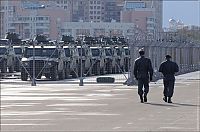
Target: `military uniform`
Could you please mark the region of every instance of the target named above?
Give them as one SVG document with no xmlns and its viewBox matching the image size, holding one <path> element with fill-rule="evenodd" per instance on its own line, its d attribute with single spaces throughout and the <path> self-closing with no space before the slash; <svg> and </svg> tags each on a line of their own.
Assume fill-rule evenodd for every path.
<svg viewBox="0 0 200 132">
<path fill-rule="evenodd" d="M 173 97 L 174 90 L 175 78 L 174 74 L 179 71 L 179 69 L 178 65 L 174 62 L 173 62 L 169 59 L 165 60 L 167 61 L 162 62 L 159 68 L 159 72 L 161 72 L 163 74 L 164 78 L 163 77 L 164 90 L 163 92 L 164 96 L 163 100 L 166 102 L 168 101 L 168 103 L 172 103 L 171 100 L 172 95 Z M 168 56 L 165 57 L 168 58 L 166 57 L 170 58 L 172 57 L 168 55 Z M 168 100 L 167 99 L 168 96 Z"/>
<path fill-rule="evenodd" d="M 147 102 L 147 95 L 149 91 L 149 80 L 152 80 L 153 70 L 151 62 L 152 61 L 148 58 L 144 58 L 146 57 L 142 56 L 140 57 L 135 60 L 134 69 L 134 75 L 135 77 L 138 81 L 138 93 L 140 97 L 142 103 L 143 101 L 143 93 L 144 95 L 144 102 Z M 144 92 L 143 89 L 143 85 L 144 87 Z"/>
</svg>

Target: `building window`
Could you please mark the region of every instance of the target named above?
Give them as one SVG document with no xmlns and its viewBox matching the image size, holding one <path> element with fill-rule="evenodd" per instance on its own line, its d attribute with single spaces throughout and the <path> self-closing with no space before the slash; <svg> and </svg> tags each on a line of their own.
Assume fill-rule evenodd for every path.
<svg viewBox="0 0 200 132">
<path fill-rule="evenodd" d="M 100 4 L 102 2 L 98 1 L 97 0 L 97 4 Z"/>
<path fill-rule="evenodd" d="M 90 11 L 90 14 L 93 14 L 93 11 Z"/>
<path fill-rule="evenodd" d="M 64 6 L 64 9 L 67 9 L 67 6 Z"/>
<path fill-rule="evenodd" d="M 64 3 L 65 4 L 67 4 L 67 0 L 65 0 Z"/>
<path fill-rule="evenodd" d="M 100 11 L 97 11 L 97 14 L 100 14 Z"/>
<path fill-rule="evenodd" d="M 100 9 L 100 6 L 97 6 L 97 9 Z"/>
<path fill-rule="evenodd" d="M 93 6 L 90 6 L 90 9 L 93 9 Z"/>
</svg>

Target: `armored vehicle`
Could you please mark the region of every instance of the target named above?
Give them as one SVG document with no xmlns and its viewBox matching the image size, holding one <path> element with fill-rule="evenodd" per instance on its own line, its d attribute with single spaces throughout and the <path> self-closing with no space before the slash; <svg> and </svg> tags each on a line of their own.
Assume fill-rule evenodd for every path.
<svg viewBox="0 0 200 132">
<path fill-rule="evenodd" d="M 20 72 L 21 68 L 21 60 L 23 56 L 24 46 L 13 46 L 15 54 L 15 60 L 14 67 L 14 71 L 19 72 Z"/>
<path fill-rule="evenodd" d="M 35 72 L 36 78 L 36 79 L 40 79 L 42 76 L 43 75 L 47 78 L 54 80 L 64 79 L 65 77 L 65 64 L 66 64 L 64 60 L 65 60 L 65 52 L 63 48 L 62 47 L 52 46 L 34 46 L 36 47 L 31 46 L 26 48 L 25 47 L 24 56 L 22 59 L 21 78 L 21 80 L 25 81 L 28 79 L 28 75 L 31 79 L 33 76 L 33 72 Z M 35 61 L 35 71 L 33 71 L 33 61 Z M 33 53 L 35 53 L 35 56 L 33 56 Z"/>
<path fill-rule="evenodd" d="M 81 46 L 83 47 L 79 46 L 77 46 L 79 54 L 79 77 L 81 73 L 81 59 L 82 61 L 82 71 L 83 75 L 81 76 L 90 76 L 92 74 L 91 65 L 92 65 L 91 62 L 91 58 L 89 53 L 90 51 L 90 47 L 86 45 Z"/>
<path fill-rule="evenodd" d="M 125 57 L 125 53 L 124 49 L 120 46 L 115 46 L 114 49 L 115 53 L 114 51 L 115 66 L 115 73 L 120 73 L 124 72 L 125 65 L 124 64 Z"/>
<path fill-rule="evenodd" d="M 7 60 L 6 53 L 7 55 L 7 50 L 6 46 L 0 46 L 0 62 L 1 66 L 0 64 L 1 73 L 3 73 L 7 72 Z"/>
<path fill-rule="evenodd" d="M 37 44 L 49 45 L 50 43 L 48 37 L 44 35 L 40 34 L 38 36 L 37 34 L 35 38 L 34 38 L 37 42 Z"/>
<path fill-rule="evenodd" d="M 104 55 L 103 54 L 104 58 L 105 62 L 104 60 L 105 64 L 104 62 L 105 69 L 105 71 L 107 74 L 111 74 L 112 72 L 112 70 L 115 64 L 113 56 L 114 54 L 113 49 L 112 51 L 111 47 L 107 46 L 105 47 L 103 47 L 104 52 L 102 52 Z"/>
<path fill-rule="evenodd" d="M 104 71 L 104 57 L 103 59 L 102 51 L 103 51 L 101 47 L 96 47 L 92 46 L 94 47 L 90 47 L 89 56 L 91 58 L 91 62 L 92 74 L 96 75 L 100 75 L 102 71 L 103 73 Z"/>
<path fill-rule="evenodd" d="M 65 60 L 67 64 L 66 65 L 66 76 L 68 79 L 69 75 L 72 75 L 73 79 L 74 78 L 78 77 L 78 72 L 79 60 L 79 56 L 78 49 L 73 45 L 69 45 L 67 46 L 63 46 L 63 49 L 64 47 L 66 57 Z"/>
<path fill-rule="evenodd" d="M 130 67 L 130 51 L 128 47 L 126 45 L 124 48 L 123 46 L 124 52 L 124 64 L 125 68 L 124 68 L 126 72 L 128 72 Z"/>
<path fill-rule="evenodd" d="M 9 73 L 13 73 L 14 72 L 14 68 L 15 56 L 14 58 L 15 54 L 14 51 L 13 46 L 9 46 L 11 45 L 7 46 L 0 46 L 0 58 L 1 66 L 0 64 L 1 70 L 2 74 L 3 73 L 7 72 L 7 67 L 9 72 Z"/>
</svg>

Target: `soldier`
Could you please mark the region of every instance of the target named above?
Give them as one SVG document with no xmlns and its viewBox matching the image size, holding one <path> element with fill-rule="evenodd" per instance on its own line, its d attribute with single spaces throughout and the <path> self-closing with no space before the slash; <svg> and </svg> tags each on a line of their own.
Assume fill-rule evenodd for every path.
<svg viewBox="0 0 200 132">
<path fill-rule="evenodd" d="M 174 90 L 175 78 L 174 74 L 179 71 L 179 69 L 178 65 L 174 62 L 171 61 L 171 57 L 170 55 L 166 55 L 166 57 L 165 55 L 166 61 L 162 62 L 159 68 L 159 73 L 160 71 L 163 75 L 164 76 L 163 81 L 164 85 L 164 89 L 163 93 L 164 95 L 163 99 L 165 102 L 172 103 L 171 98 L 173 95 Z"/>
<path fill-rule="evenodd" d="M 142 102 L 140 103 L 147 102 L 147 95 L 149 91 L 149 78 L 151 82 L 153 74 L 153 70 L 152 66 L 151 61 L 150 59 L 145 57 L 144 55 L 145 53 L 143 49 L 140 49 L 139 51 L 140 57 L 135 60 L 134 69 L 134 75 L 136 79 L 137 81 L 138 79 L 138 93 L 141 101 Z M 143 89 L 143 85 L 144 87 L 144 92 Z M 143 97 L 143 93 L 144 95 L 144 100 Z"/>
</svg>

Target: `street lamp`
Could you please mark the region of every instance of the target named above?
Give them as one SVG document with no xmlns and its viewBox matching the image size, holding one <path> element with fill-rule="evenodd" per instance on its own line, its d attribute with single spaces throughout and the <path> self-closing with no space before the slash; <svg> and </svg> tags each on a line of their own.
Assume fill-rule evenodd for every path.
<svg viewBox="0 0 200 132">
<path fill-rule="evenodd" d="M 80 62 L 81 60 L 80 67 L 81 67 L 80 72 L 81 72 L 80 75 L 81 73 L 80 78 L 79 86 L 83 86 L 84 85 L 83 82 L 83 69 L 82 64 L 83 66 L 82 61 L 84 59 L 82 59 L 83 45 L 83 36 L 82 34 L 81 45 L 81 53 L 80 51 L 81 55 Z"/>
<path fill-rule="evenodd" d="M 35 72 L 35 40 L 33 40 L 33 73 L 32 82 L 31 86 L 36 86 Z"/>
</svg>

